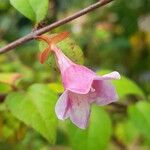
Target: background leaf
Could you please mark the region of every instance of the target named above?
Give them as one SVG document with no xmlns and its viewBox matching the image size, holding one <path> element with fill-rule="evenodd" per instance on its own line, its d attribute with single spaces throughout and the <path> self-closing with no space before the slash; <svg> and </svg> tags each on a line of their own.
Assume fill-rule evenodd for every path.
<svg viewBox="0 0 150 150">
<path fill-rule="evenodd" d="M 68 57 L 74 62 L 79 64 L 83 64 L 84 62 L 83 53 L 81 49 L 77 44 L 72 38 L 66 38 L 66 39 L 62 41 L 57 44 L 59 48 L 63 51 L 66 56 Z"/>
<path fill-rule="evenodd" d="M 9 92 L 13 89 L 12 88 L 10 85 L 6 84 L 0 83 L 0 94 L 4 94 Z"/>
<path fill-rule="evenodd" d="M 16 80 L 20 78 L 21 78 L 21 74 L 17 73 L 0 73 L 0 83 L 5 83 L 10 85 L 14 85 Z"/>
<path fill-rule="evenodd" d="M 46 15 L 46 14 L 48 10 L 48 4 L 49 4 L 48 0 L 42 0 L 44 1 L 38 0 L 10 0 L 11 4 L 20 12 L 25 16 L 31 20 L 36 22 L 37 23 L 43 20 Z"/>
<path fill-rule="evenodd" d="M 137 129 L 129 119 L 118 123 L 115 128 L 115 135 L 118 141 L 126 145 L 132 143 L 137 139 L 139 138 L 139 133 Z"/>
<path fill-rule="evenodd" d="M 6 103 L 8 108 L 15 117 L 22 121 L 26 124 L 32 127 L 37 131 L 43 135 L 49 142 L 53 143 L 55 142 L 56 134 L 57 121 L 54 110 L 55 103 L 57 99 L 57 98 L 56 94 L 52 92 L 48 86 L 40 84 L 34 84 L 36 85 L 32 85 L 28 90 L 27 93 L 22 93 L 16 92 L 9 94 L 6 100 Z"/>
<path fill-rule="evenodd" d="M 71 144 L 74 150 L 84 150 L 82 149 L 91 150 L 102 150 L 106 149 L 106 148 L 109 143 L 109 142 L 111 135 L 112 131 L 111 121 L 106 111 L 103 109 L 97 106 L 94 106 L 93 110 L 92 108 L 91 119 L 89 125 L 89 126 L 86 130 L 82 130 L 78 128 L 71 123 L 68 126 L 69 134 L 71 142 Z"/>
<path fill-rule="evenodd" d="M 150 112 L 150 103 L 142 101 L 140 102 L 139 102 L 135 105 L 129 106 L 128 111 L 129 116 L 131 120 L 135 127 L 139 130 L 142 135 L 143 135 L 150 141 L 150 116 L 149 118 Z"/>
<path fill-rule="evenodd" d="M 60 83 L 51 83 L 47 85 L 51 88 L 50 89 L 54 91 L 54 92 L 60 94 L 58 93 L 63 93 L 64 89 L 62 84 Z"/>
</svg>

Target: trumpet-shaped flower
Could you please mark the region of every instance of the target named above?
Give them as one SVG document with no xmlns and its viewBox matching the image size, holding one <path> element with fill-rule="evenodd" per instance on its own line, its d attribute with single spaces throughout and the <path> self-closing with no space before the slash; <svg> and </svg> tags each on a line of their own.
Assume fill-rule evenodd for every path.
<svg viewBox="0 0 150 150">
<path fill-rule="evenodd" d="M 53 51 L 55 52 L 56 58 L 59 68 L 61 72 L 62 80 L 65 90 L 63 94 L 60 97 L 56 105 L 55 110 L 57 115 L 59 119 L 63 120 L 69 118 L 70 118 L 72 122 L 78 126 L 79 128 L 83 128 L 83 129 L 87 127 L 90 114 L 90 108 L 92 103 L 96 103 L 98 105 L 106 105 L 110 103 L 115 102 L 118 98 L 116 91 L 114 87 L 111 83 L 110 80 L 116 79 L 120 79 L 120 77 L 119 73 L 115 71 L 109 74 L 104 75 L 102 76 L 98 76 L 91 70 L 85 67 L 74 63 L 62 53 L 60 49 L 56 47 L 53 47 Z"/>
<path fill-rule="evenodd" d="M 120 75 L 119 73 L 115 71 L 105 75 L 101 76 L 97 76 L 96 73 L 89 69 L 81 65 L 76 64 L 66 57 L 63 53 L 55 44 L 51 44 L 51 49 L 54 53 L 56 57 L 56 61 L 61 73 L 62 79 L 63 84 L 65 89 L 64 93 L 61 95 L 56 104 L 55 109 L 56 114 L 59 119 L 64 120 L 68 118 L 76 125 L 80 128 L 84 129 L 85 128 L 87 127 L 90 114 L 91 105 L 94 103 L 98 105 L 106 105 L 116 101 L 118 98 L 115 88 L 112 84 L 111 81 L 112 80 L 120 79 Z"/>
</svg>

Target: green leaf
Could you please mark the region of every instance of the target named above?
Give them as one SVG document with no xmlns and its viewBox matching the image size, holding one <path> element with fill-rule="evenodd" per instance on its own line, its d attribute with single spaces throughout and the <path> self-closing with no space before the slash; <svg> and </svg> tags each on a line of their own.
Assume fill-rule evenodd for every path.
<svg viewBox="0 0 150 150">
<path fill-rule="evenodd" d="M 67 38 L 57 44 L 57 46 L 61 49 L 64 54 L 74 62 L 78 64 L 83 64 L 84 62 L 83 53 L 80 47 L 76 44 L 74 40 L 70 38 Z M 51 54 L 48 59 L 48 61 L 51 65 L 51 66 L 55 67 L 55 60 L 54 55 Z M 43 51 L 47 46 L 48 45 L 44 42 L 39 42 L 39 47 L 40 51 Z M 57 35 L 55 34 L 51 34 L 53 35 L 49 35 L 52 36 Z"/>
<path fill-rule="evenodd" d="M 0 94 L 5 94 L 11 91 L 12 89 L 13 88 L 9 85 L 8 84 L 0 83 Z"/>
<path fill-rule="evenodd" d="M 10 85 L 14 85 L 16 80 L 20 78 L 21 78 L 21 74 L 17 73 L 0 73 L 0 83 L 5 83 Z"/>
<path fill-rule="evenodd" d="M 121 75 L 121 79 L 119 80 L 117 80 L 113 81 L 114 84 L 120 97 L 121 97 L 131 94 L 138 95 L 144 98 L 145 96 L 141 88 L 132 80 L 126 77 Z"/>
<path fill-rule="evenodd" d="M 145 136 L 149 141 L 150 139 L 150 103 L 142 101 L 137 103 L 136 104 L 129 107 L 128 109 L 128 113 L 131 120 L 134 126 L 139 130 L 141 134 Z"/>
<path fill-rule="evenodd" d="M 35 18 L 37 19 L 35 19 L 37 23 L 41 21 L 45 18 L 46 15 L 48 10 L 49 0 L 41 0 L 43 1 L 39 0 L 29 0 L 30 5 L 31 5 L 33 10 L 35 14 Z"/>
<path fill-rule="evenodd" d="M 14 118 L 14 117 L 11 113 L 6 110 L 4 102 L 2 106 L 1 104 L 0 107 L 3 107 L 1 111 L 3 112 L 0 113 L 1 123 L 1 140 L 3 137 L 6 141 L 6 139 L 9 140 L 9 139 L 14 137 L 16 133 L 19 129 L 20 125 L 20 122 Z"/>
<path fill-rule="evenodd" d="M 74 150 L 81 150 L 85 149 L 86 150 L 105 150 L 107 146 L 109 143 L 112 131 L 111 121 L 110 118 L 105 110 L 97 106 L 94 106 L 93 110 L 92 108 L 91 119 L 89 125 L 89 126 L 86 130 L 82 130 L 78 128 L 71 123 L 68 124 L 68 127 L 71 144 Z"/>
<path fill-rule="evenodd" d="M 72 38 L 66 38 L 66 39 L 62 41 L 57 44 L 59 48 L 63 51 L 66 56 L 68 57 L 74 62 L 79 64 L 83 64 L 84 62 L 83 53 L 81 49 Z"/>
<path fill-rule="evenodd" d="M 13 90 L 12 86 L 14 86 L 17 80 L 21 78 L 21 74 L 17 73 L 0 73 L 0 94 L 5 94 Z"/>
<path fill-rule="evenodd" d="M 64 89 L 62 85 L 63 84 L 57 83 L 51 83 L 47 85 L 51 88 L 49 89 L 51 89 L 56 93 L 63 93 Z"/>
<path fill-rule="evenodd" d="M 16 92 L 9 94 L 7 98 L 6 99 L 6 104 L 8 108 L 15 117 L 22 121 L 26 124 L 32 127 L 46 138 L 49 142 L 54 143 L 55 141 L 56 136 L 57 120 L 56 118 L 54 109 L 56 100 L 57 100 L 57 95 L 51 91 L 49 87 L 46 85 L 38 84 L 34 84 L 36 85 L 32 85 L 27 91 L 27 93 Z"/>
<path fill-rule="evenodd" d="M 11 4 L 20 12 L 25 16 L 31 20 L 37 23 L 41 21 L 45 18 L 46 14 L 47 14 L 49 1 L 47 0 L 41 0 L 43 1 L 39 0 L 10 0 Z"/>
<path fill-rule="evenodd" d="M 128 95 L 132 94 L 142 96 L 140 97 L 145 98 L 145 96 L 141 88 L 132 80 L 122 75 L 121 74 L 121 79 L 119 80 L 113 80 L 112 82 L 116 88 L 118 94 L 120 98 L 121 98 Z M 112 72 L 107 70 L 101 70 L 103 71 L 98 71 L 97 74 L 100 75 L 106 74 Z"/>
</svg>

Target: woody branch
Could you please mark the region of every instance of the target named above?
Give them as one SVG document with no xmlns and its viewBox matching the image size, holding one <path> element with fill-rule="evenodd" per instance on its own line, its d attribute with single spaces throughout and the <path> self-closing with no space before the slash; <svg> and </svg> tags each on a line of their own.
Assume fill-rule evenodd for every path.
<svg viewBox="0 0 150 150">
<path fill-rule="evenodd" d="M 92 4 L 89 6 L 79 11 L 72 15 L 60 20 L 53 23 L 42 28 L 35 31 L 33 31 L 25 36 L 20 38 L 15 41 L 11 43 L 10 43 L 4 47 L 0 48 L 0 54 L 5 53 L 17 47 L 18 46 L 23 44 L 31 40 L 35 39 L 36 36 L 43 34 L 53 29 L 58 27 L 71 21 L 94 10 L 103 6 L 106 5 L 112 1 L 114 0 L 101 0 L 96 3 Z"/>
</svg>

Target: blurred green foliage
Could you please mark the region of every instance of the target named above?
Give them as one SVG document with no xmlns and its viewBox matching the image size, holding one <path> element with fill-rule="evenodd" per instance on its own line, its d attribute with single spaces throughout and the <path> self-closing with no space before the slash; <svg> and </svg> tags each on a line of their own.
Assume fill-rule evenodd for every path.
<svg viewBox="0 0 150 150">
<path fill-rule="evenodd" d="M 72 149 L 77 150 L 83 149 L 88 150 L 114 150 L 119 149 L 124 150 L 146 150 L 150 149 L 150 79 L 150 0 L 116 0 L 107 6 L 90 13 L 69 23 L 55 29 L 49 33 L 58 33 L 66 30 L 71 32 L 71 37 L 62 42 L 57 45 L 63 49 L 64 53 L 75 62 L 83 65 L 83 55 L 85 65 L 94 70 L 100 75 L 115 69 L 122 74 L 122 79 L 112 83 L 116 86 L 120 100 L 116 103 L 106 106 L 102 108 L 93 106 L 89 126 L 86 130 L 80 130 L 68 121 L 63 122 L 56 119 L 54 108 L 57 99 L 63 91 L 60 75 L 54 63 L 54 58 L 50 57 L 48 61 L 43 65 L 40 64 L 37 57 L 40 50 L 38 41 L 32 41 L 22 45 L 10 52 L 0 55 L 0 150 L 25 150 L 29 149 L 46 150 L 50 149 L 53 150 L 68 150 Z M 25 1 L 21 0 L 0 0 L 0 47 L 30 32 L 38 26 L 39 27 L 48 24 L 65 17 L 79 10 L 88 5 L 98 0 L 49 0 L 38 1 L 32 0 Z M 22 76 L 19 80 L 12 78 L 13 73 L 18 73 Z"/>
<path fill-rule="evenodd" d="M 15 92 L 11 93 L 6 99 L 6 105 L 10 111 L 15 117 L 24 122 L 28 125 L 32 127 L 44 136 L 49 142 L 54 143 L 55 143 L 56 132 L 57 120 L 55 115 L 54 110 L 55 103 L 58 97 L 57 96 L 49 87 L 45 85 L 35 84 L 36 85 L 32 85 L 27 91 L 27 93 Z"/>
</svg>

